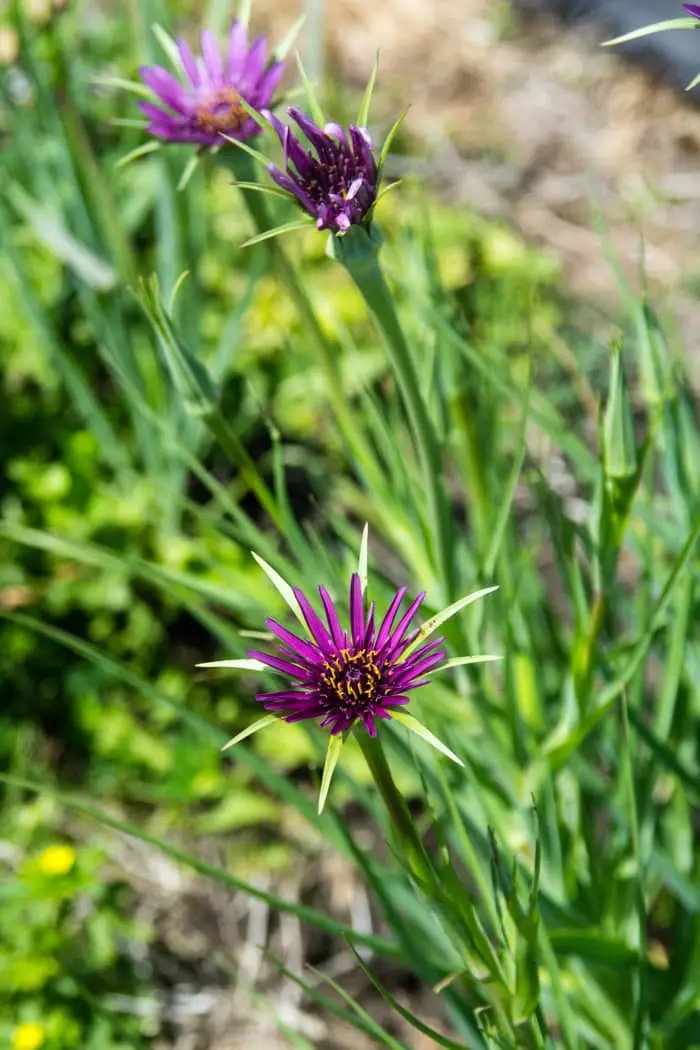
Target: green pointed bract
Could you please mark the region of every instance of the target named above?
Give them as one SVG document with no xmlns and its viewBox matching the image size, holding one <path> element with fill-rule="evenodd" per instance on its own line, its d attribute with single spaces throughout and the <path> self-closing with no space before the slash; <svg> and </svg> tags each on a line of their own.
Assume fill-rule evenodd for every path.
<svg viewBox="0 0 700 1050">
<path fill-rule="evenodd" d="M 244 658 L 235 659 L 205 662 L 194 665 L 203 668 L 223 668 L 244 670 L 257 671 L 268 671 L 267 666 L 257 659 Z"/>
<path fill-rule="evenodd" d="M 689 91 L 695 88 L 700 82 L 700 73 L 698 73 L 686 87 L 684 90 Z"/>
<path fill-rule="evenodd" d="M 378 71 L 379 59 L 379 52 L 377 51 L 371 73 L 363 96 L 358 114 L 357 123 L 358 127 L 367 127 L 370 105 Z"/>
<path fill-rule="evenodd" d="M 149 141 L 136 148 L 120 158 L 114 166 L 118 169 L 123 168 L 134 161 L 142 157 L 155 152 L 162 148 L 162 143 L 158 141 Z"/>
<path fill-rule="evenodd" d="M 306 14 L 304 13 L 297 18 L 283 38 L 279 41 L 272 54 L 272 61 L 280 61 L 284 60 L 300 31 L 306 19 Z"/>
<path fill-rule="evenodd" d="M 668 20 L 652 24 L 638 29 L 610 40 L 603 42 L 602 46 L 613 46 L 660 32 L 673 30 L 692 29 L 696 28 L 698 24 L 697 18 L 689 17 L 681 17 L 674 19 Z"/>
<path fill-rule="evenodd" d="M 236 139 L 224 133 L 220 133 L 220 138 L 248 154 L 267 170 L 269 163 L 269 159 L 260 152 L 252 147 L 248 143 Z"/>
<path fill-rule="evenodd" d="M 305 219 L 296 219 L 280 225 L 257 235 L 240 244 L 240 248 L 246 248 L 287 233 L 302 229 L 310 229 L 313 225 L 312 221 Z"/>
<path fill-rule="evenodd" d="M 358 563 L 358 573 L 360 580 L 363 595 L 365 594 L 367 586 L 368 578 L 368 524 L 365 523 L 362 534 L 360 548 Z"/>
<path fill-rule="evenodd" d="M 238 19 L 246 28 L 249 24 L 252 4 L 251 0 L 242 0 L 238 10 Z"/>
<path fill-rule="evenodd" d="M 168 315 L 172 317 L 179 292 L 185 283 L 191 272 L 190 270 L 185 270 L 180 275 L 175 283 L 169 298 L 168 305 Z"/>
<path fill-rule="evenodd" d="M 406 107 L 399 116 L 390 130 L 382 146 L 377 167 L 377 186 L 381 179 L 384 165 L 393 141 L 408 113 L 410 107 Z"/>
<path fill-rule="evenodd" d="M 326 802 L 332 779 L 342 748 L 344 742 L 344 738 L 342 734 L 330 735 L 323 771 L 318 804 L 318 814 L 322 813 Z"/>
<path fill-rule="evenodd" d="M 450 659 L 436 668 L 435 671 L 440 671 L 456 667 L 484 663 L 500 661 L 503 659 L 502 655 L 492 654 L 494 655 L 480 655 L 459 657 Z"/>
<path fill-rule="evenodd" d="M 404 711 L 394 710 L 392 713 L 392 719 L 405 727 L 439 752 L 464 769 L 464 762 L 441 741 L 425 727 L 413 716 Z"/>
<path fill-rule="evenodd" d="M 315 93 L 313 86 L 306 73 L 299 53 L 297 51 L 296 56 L 297 65 L 305 90 L 309 106 L 313 119 L 321 129 L 327 123 L 324 112 Z"/>
<path fill-rule="evenodd" d="M 155 22 L 152 26 L 152 30 L 162 48 L 174 69 L 178 71 L 182 70 L 182 62 L 178 47 L 171 35 L 159 24 Z"/>
<path fill-rule="evenodd" d="M 610 370 L 610 390 L 603 423 L 603 445 L 605 474 L 611 478 L 624 478 L 633 476 L 637 472 L 638 459 L 632 412 L 626 385 L 621 352 L 619 346 L 613 347 Z"/>
<path fill-rule="evenodd" d="M 185 167 L 177 185 L 177 191 L 181 192 L 186 188 L 200 161 L 200 152 L 194 152 Z"/>
<path fill-rule="evenodd" d="M 278 720 L 277 715 L 266 715 L 257 720 L 230 740 L 221 748 L 222 752 L 227 750 L 231 747 L 236 745 L 260 730 L 267 727 Z"/>
<path fill-rule="evenodd" d="M 492 586 L 480 590 L 462 598 L 433 616 L 421 626 L 415 639 L 406 649 L 401 656 L 398 662 L 403 661 L 446 621 L 469 605 L 497 590 L 499 586 Z"/>
<path fill-rule="evenodd" d="M 117 77 L 96 75 L 90 78 L 90 83 L 98 86 L 112 88 L 116 90 L 125 91 L 132 93 L 145 100 L 150 100 L 153 96 L 152 91 L 143 83 Z"/>
<path fill-rule="evenodd" d="M 271 566 L 260 556 L 256 552 L 252 551 L 251 553 L 256 562 L 263 570 L 275 588 L 282 597 L 304 629 L 307 634 L 310 634 L 309 630 L 303 615 L 301 608 L 292 588 L 275 569 Z"/>
<path fill-rule="evenodd" d="M 267 194 L 281 198 L 285 200 L 289 200 L 289 194 L 276 186 L 271 186 L 255 182 L 242 181 L 236 180 L 233 184 L 234 188 Z"/>
</svg>

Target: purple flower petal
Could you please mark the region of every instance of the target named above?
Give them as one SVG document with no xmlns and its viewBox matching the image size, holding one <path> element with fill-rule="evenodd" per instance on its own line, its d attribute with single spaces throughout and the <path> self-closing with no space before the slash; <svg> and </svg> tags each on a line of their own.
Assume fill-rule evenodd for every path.
<svg viewBox="0 0 700 1050">
<path fill-rule="evenodd" d="M 421 592 L 413 601 L 404 615 L 397 625 L 387 646 L 384 655 L 388 657 L 392 656 L 401 643 L 405 632 L 409 625 L 413 617 L 425 598 L 425 592 Z"/>
<path fill-rule="evenodd" d="M 324 607 L 329 628 L 334 645 L 339 649 L 344 648 L 344 639 L 338 616 L 333 602 L 325 587 L 320 586 L 319 591 Z"/>
<path fill-rule="evenodd" d="M 237 20 L 233 24 L 229 34 L 227 59 L 228 63 L 227 71 L 229 79 L 233 82 L 238 82 L 241 77 L 248 48 L 248 37 L 246 27 L 242 22 Z"/>
<path fill-rule="evenodd" d="M 253 43 L 249 50 L 243 67 L 241 71 L 241 90 L 245 92 L 250 90 L 258 84 L 265 68 L 266 62 L 267 45 L 265 36 L 260 36 Z"/>
<path fill-rule="evenodd" d="M 333 648 L 331 637 L 322 622 L 313 609 L 303 592 L 299 589 L 295 588 L 294 593 L 313 638 L 324 652 L 330 652 Z"/>
<path fill-rule="evenodd" d="M 393 623 L 406 591 L 406 587 L 401 587 L 397 592 L 389 606 L 380 626 L 380 630 L 375 643 L 378 650 L 381 650 L 390 635 Z"/>
<path fill-rule="evenodd" d="M 224 68 L 220 50 L 214 34 L 210 30 L 204 29 L 201 34 L 200 41 L 201 45 L 202 57 L 208 73 L 210 81 L 214 87 L 220 87 L 224 82 Z"/>
<path fill-rule="evenodd" d="M 255 92 L 262 100 L 262 104 L 268 105 L 284 74 L 285 66 L 284 62 L 276 62 L 271 65 L 258 82 L 255 88 Z"/>
<path fill-rule="evenodd" d="M 199 71 L 195 57 L 188 45 L 183 39 L 178 39 L 177 43 L 184 70 L 194 87 L 198 87 L 200 82 Z"/>
<path fill-rule="evenodd" d="M 351 633 L 352 642 L 355 647 L 361 646 L 363 642 L 365 629 L 362 590 L 360 578 L 358 574 L 353 574 L 351 578 L 350 593 L 350 611 Z"/>
<path fill-rule="evenodd" d="M 313 682 L 313 677 L 308 671 L 289 660 L 285 660 L 257 650 L 249 650 L 247 655 L 251 659 L 256 659 L 270 667 L 294 678 L 302 681 Z"/>
<path fill-rule="evenodd" d="M 192 108 L 192 104 L 183 87 L 176 78 L 163 68 L 157 67 L 141 67 L 139 71 L 142 80 L 169 108 L 183 115 L 189 114 Z"/>
<path fill-rule="evenodd" d="M 266 626 L 283 642 L 305 661 L 312 663 L 318 661 L 318 649 L 310 643 L 300 638 L 273 619 L 269 618 L 265 620 Z"/>
</svg>

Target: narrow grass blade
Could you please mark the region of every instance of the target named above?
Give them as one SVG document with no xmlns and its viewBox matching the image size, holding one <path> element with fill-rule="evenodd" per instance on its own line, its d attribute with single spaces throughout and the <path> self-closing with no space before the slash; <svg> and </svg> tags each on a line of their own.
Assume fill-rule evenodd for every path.
<svg viewBox="0 0 700 1050">
<path fill-rule="evenodd" d="M 17 185 L 13 183 L 7 191 L 9 199 L 31 228 L 39 241 L 81 279 L 97 291 L 104 292 L 111 290 L 116 285 L 117 275 L 113 268 L 85 245 L 79 241 L 59 222 Z"/>
<path fill-rule="evenodd" d="M 436 1044 L 449 1050 L 468 1050 L 464 1043 L 459 1043 L 438 1032 L 423 1022 L 414 1014 L 396 1000 L 384 985 L 378 979 L 349 940 L 348 944 L 359 965 L 367 977 L 387 1003 L 406 1021 L 414 1028 L 430 1039 Z"/>
<path fill-rule="evenodd" d="M 224 752 L 260 730 L 270 725 L 278 720 L 278 715 L 270 714 L 259 719 L 243 730 L 226 743 L 221 749 Z"/>
<path fill-rule="evenodd" d="M 396 710 L 392 710 L 391 714 L 393 719 L 401 724 L 448 758 L 464 769 L 464 762 L 457 756 L 443 743 L 414 717 L 405 712 Z"/>
<path fill-rule="evenodd" d="M 333 776 L 344 742 L 344 738 L 342 734 L 330 735 L 322 777 L 321 785 L 318 803 L 318 811 L 319 815 L 323 812 Z"/>
</svg>

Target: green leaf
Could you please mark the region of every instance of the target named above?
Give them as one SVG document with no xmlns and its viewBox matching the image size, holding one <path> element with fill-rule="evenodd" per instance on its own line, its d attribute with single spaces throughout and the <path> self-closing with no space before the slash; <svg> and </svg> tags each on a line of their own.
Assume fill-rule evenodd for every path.
<svg viewBox="0 0 700 1050">
<path fill-rule="evenodd" d="M 441 753 L 464 769 L 464 762 L 457 756 L 443 743 L 414 717 L 404 711 L 392 710 L 391 714 L 392 718 L 408 729 Z"/>
<path fill-rule="evenodd" d="M 152 92 L 144 83 L 111 76 L 92 76 L 89 81 L 96 86 L 106 87 L 129 92 L 138 96 L 146 100 L 150 100 L 154 97 Z"/>
<path fill-rule="evenodd" d="M 278 716 L 274 714 L 269 714 L 257 720 L 230 740 L 221 748 L 222 752 L 228 750 L 229 748 L 238 744 L 248 737 L 262 729 L 270 725 L 278 720 Z"/>
<path fill-rule="evenodd" d="M 424 623 L 420 628 L 415 639 L 405 650 L 397 662 L 400 663 L 406 659 L 433 633 L 444 623 L 463 609 L 498 589 L 497 585 L 482 589 L 460 599 L 436 614 Z"/>
<path fill-rule="evenodd" d="M 693 29 L 698 27 L 698 23 L 697 19 L 690 17 L 683 17 L 660 22 L 649 25 L 604 42 L 601 46 L 607 47 L 616 45 L 660 32 L 672 30 Z"/>
<path fill-rule="evenodd" d="M 333 776 L 342 748 L 344 742 L 344 738 L 342 734 L 330 735 L 328 745 L 324 766 L 318 803 L 318 811 L 319 815 L 323 812 Z"/>
</svg>

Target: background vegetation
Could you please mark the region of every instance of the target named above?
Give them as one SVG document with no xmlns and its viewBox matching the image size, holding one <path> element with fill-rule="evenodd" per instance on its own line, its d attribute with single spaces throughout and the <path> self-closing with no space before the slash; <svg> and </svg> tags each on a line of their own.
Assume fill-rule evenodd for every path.
<svg viewBox="0 0 700 1050">
<path fill-rule="evenodd" d="M 117 10 L 85 3 L 12 6 L 4 15 L 0 85 L 3 181 L 0 203 L 3 375 L 0 553 L 0 767 L 7 772 L 1 797 L 0 1042 L 17 1050 L 134 1050 L 148 1045 L 222 1047 L 233 1016 L 272 1046 L 271 1024 L 289 1045 L 341 1047 L 342 1032 L 390 1047 L 449 1046 L 523 1045 L 680 1048 L 700 1045 L 700 942 L 697 840 L 699 722 L 696 541 L 700 524 L 700 438 L 682 352 L 667 341 L 650 302 L 619 282 L 620 306 L 605 346 L 587 334 L 581 309 L 563 295 L 556 261 L 464 208 L 450 210 L 410 177 L 381 203 L 384 257 L 441 448 L 454 528 L 454 577 L 445 579 L 435 564 L 423 489 L 385 353 L 361 300 L 316 234 L 293 234 L 284 246 L 298 264 L 335 356 L 330 374 L 263 246 L 239 248 L 253 229 L 226 167 L 204 160 L 179 189 L 190 155 L 180 146 L 120 164 L 144 140 L 131 95 L 113 83 L 156 54 L 152 23 L 194 31 L 192 5 L 148 1 Z M 283 615 L 280 601 L 248 553 L 252 547 L 294 582 L 343 594 L 364 521 L 369 521 L 372 587 L 379 602 L 401 583 L 428 591 L 428 609 L 495 581 L 499 592 L 448 630 L 451 654 L 497 652 L 504 661 L 442 679 L 416 704 L 427 724 L 465 760 L 466 776 L 390 731 L 387 746 L 398 779 L 439 861 L 457 915 L 451 929 L 420 901 L 387 841 L 389 830 L 359 753 L 347 746 L 327 814 L 314 813 L 325 737 L 318 730 L 276 725 L 222 758 L 219 745 L 255 718 L 254 680 L 195 671 L 199 661 L 242 654 L 267 615 Z M 172 330 L 213 378 L 230 436 L 224 449 L 170 370 Z M 473 933 L 483 926 L 499 947 L 503 986 L 490 971 Z M 331 85 L 337 119 L 350 120 L 358 105 Z M 339 389 L 360 443 L 336 426 Z M 376 109 L 378 139 L 395 115 L 383 111 L 380 80 Z M 226 23 L 228 5 L 213 4 L 205 22 Z M 414 155 L 409 123 L 394 150 Z M 159 312 L 177 288 L 169 329 Z M 270 910 L 261 933 L 251 899 Z M 313 1029 L 320 1015 L 338 1026 Z"/>
</svg>

